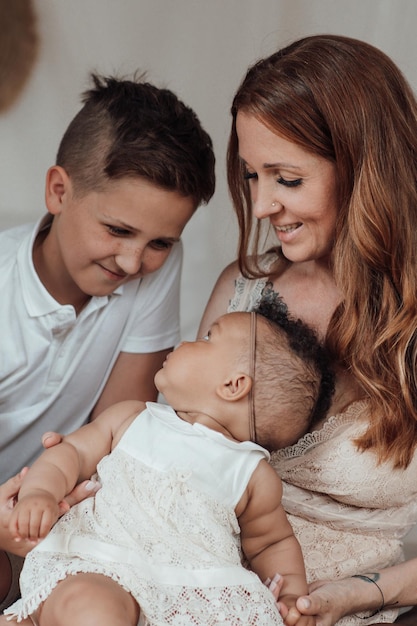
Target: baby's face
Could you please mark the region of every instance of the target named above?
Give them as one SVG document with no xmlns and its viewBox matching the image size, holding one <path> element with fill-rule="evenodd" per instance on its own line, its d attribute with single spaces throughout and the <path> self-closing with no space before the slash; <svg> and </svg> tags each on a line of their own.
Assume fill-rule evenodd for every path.
<svg viewBox="0 0 417 626">
<path fill-rule="evenodd" d="M 204 410 L 204 401 L 208 398 L 214 396 L 217 387 L 225 382 L 230 375 L 239 367 L 245 372 L 248 368 L 248 358 L 246 358 L 249 346 L 250 324 L 250 313 L 232 313 L 220 317 L 209 329 L 206 336 L 194 342 L 183 342 L 174 351 L 169 354 L 162 367 L 155 376 L 155 384 L 171 406 L 177 410 Z M 239 360 L 243 356 L 243 361 L 240 365 Z"/>
</svg>

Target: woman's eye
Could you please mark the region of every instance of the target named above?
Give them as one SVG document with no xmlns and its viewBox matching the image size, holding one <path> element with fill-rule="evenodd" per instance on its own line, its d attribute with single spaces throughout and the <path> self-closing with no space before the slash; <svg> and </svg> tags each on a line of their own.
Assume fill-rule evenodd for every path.
<svg viewBox="0 0 417 626">
<path fill-rule="evenodd" d="M 246 171 L 244 174 L 244 180 L 258 179 L 257 178 L 257 174 L 254 172 L 250 172 Z"/>
<path fill-rule="evenodd" d="M 282 185 L 290 188 L 299 186 L 303 183 L 301 178 L 292 180 L 287 180 L 280 176 L 277 180 L 278 183 Z"/>
</svg>

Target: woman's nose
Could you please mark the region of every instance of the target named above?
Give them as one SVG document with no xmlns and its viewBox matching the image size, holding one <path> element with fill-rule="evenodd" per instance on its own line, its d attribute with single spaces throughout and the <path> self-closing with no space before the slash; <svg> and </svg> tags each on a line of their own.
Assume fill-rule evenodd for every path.
<svg viewBox="0 0 417 626">
<path fill-rule="evenodd" d="M 281 203 L 276 200 L 273 200 L 270 195 L 269 198 L 264 200 L 256 200 L 253 204 L 253 214 L 256 218 L 260 220 L 271 217 L 273 215 L 281 211 L 283 207 L 282 207 Z"/>
<path fill-rule="evenodd" d="M 269 184 L 265 183 L 263 184 L 258 182 L 256 190 L 252 195 L 252 205 L 253 215 L 258 219 L 265 219 L 278 212 L 282 209 L 282 205 L 277 200 L 274 196 L 273 190 Z"/>
</svg>

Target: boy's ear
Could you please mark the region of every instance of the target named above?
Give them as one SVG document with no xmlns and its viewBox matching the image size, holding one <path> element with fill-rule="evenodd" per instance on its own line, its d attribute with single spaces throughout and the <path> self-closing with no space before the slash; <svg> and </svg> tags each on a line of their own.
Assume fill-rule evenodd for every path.
<svg viewBox="0 0 417 626">
<path fill-rule="evenodd" d="M 50 167 L 46 175 L 45 194 L 45 202 L 49 213 L 55 215 L 61 212 L 64 196 L 69 191 L 71 184 L 69 177 L 64 168 L 56 165 L 51 167 Z"/>
<path fill-rule="evenodd" d="M 224 400 L 231 402 L 240 400 L 246 397 L 249 393 L 252 387 L 252 380 L 250 376 L 244 373 L 239 372 L 228 378 L 224 383 L 223 383 L 217 387 L 217 394 Z"/>
</svg>

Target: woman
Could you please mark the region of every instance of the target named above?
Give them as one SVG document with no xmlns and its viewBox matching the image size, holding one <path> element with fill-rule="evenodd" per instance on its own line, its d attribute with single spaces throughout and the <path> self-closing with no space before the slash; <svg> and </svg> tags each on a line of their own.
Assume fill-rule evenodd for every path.
<svg viewBox="0 0 417 626">
<path fill-rule="evenodd" d="M 303 38 L 250 68 L 232 103 L 233 122 L 228 151 L 228 182 L 240 226 L 239 260 L 224 270 L 215 287 L 199 329 L 202 333 L 223 311 L 252 309 L 266 285 L 272 285 L 291 314 L 314 326 L 332 351 L 338 372 L 335 399 L 328 419 L 295 446 L 276 453 L 272 461 L 286 484 L 284 505 L 303 548 L 309 581 L 364 576 L 322 588 L 298 603 L 300 611 L 321 613 L 317 625 L 331 624 L 346 614 L 362 611 L 358 616 L 344 617 L 338 624 L 362 624 L 394 622 L 398 611 L 391 606 L 411 601 L 405 593 L 409 570 L 397 569 L 402 585 L 399 596 L 386 573 L 379 579 L 378 570 L 403 560 L 401 538 L 417 521 L 415 478 L 417 430 L 416 350 L 417 346 L 417 105 L 410 88 L 396 66 L 383 53 L 368 44 L 345 37 L 328 35 Z M 268 253 L 261 255 L 262 222 L 268 222 L 280 245 Z M 351 603 L 346 596 L 347 587 L 356 590 Z M 257 226 L 252 233 L 253 216 Z M 411 597 L 417 605 L 417 592 Z"/>
</svg>

